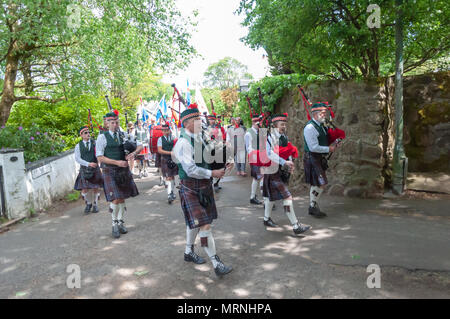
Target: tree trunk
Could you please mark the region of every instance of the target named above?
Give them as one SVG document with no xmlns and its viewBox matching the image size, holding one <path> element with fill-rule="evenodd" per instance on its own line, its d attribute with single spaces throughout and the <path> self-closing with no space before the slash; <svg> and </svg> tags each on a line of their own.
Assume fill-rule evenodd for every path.
<svg viewBox="0 0 450 319">
<path fill-rule="evenodd" d="M 14 92 L 14 88 L 18 69 L 19 61 L 19 56 L 12 52 L 7 56 L 6 61 L 5 78 L 4 82 L 3 91 L 0 102 L 0 124 L 1 126 L 5 125 L 9 117 L 11 109 L 13 105 L 16 100 Z"/>
</svg>

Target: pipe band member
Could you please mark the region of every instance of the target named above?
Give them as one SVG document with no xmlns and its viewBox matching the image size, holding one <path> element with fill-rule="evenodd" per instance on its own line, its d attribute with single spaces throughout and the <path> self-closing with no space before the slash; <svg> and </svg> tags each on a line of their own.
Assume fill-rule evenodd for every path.
<svg viewBox="0 0 450 319">
<path fill-rule="evenodd" d="M 310 199 L 309 214 L 317 218 L 322 218 L 328 215 L 320 210 L 318 202 L 323 192 L 324 188 L 328 183 L 326 174 L 327 164 L 326 154 L 335 151 L 335 145 L 329 145 L 327 129 L 324 126 L 328 110 L 325 104 L 321 103 L 316 103 L 311 106 L 312 119 L 308 122 L 304 128 L 304 149 L 305 153 L 303 161 L 304 161 L 305 181 L 311 185 L 310 190 Z"/>
<path fill-rule="evenodd" d="M 79 134 L 82 139 L 75 147 L 75 160 L 80 166 L 80 170 L 73 189 L 80 191 L 86 205 L 84 212 L 86 215 L 92 210 L 93 213 L 99 213 L 98 204 L 100 196 L 100 189 L 103 188 L 103 177 L 99 167 L 95 152 L 95 141 L 91 138 L 88 126 L 84 126 L 79 129 Z"/>
<path fill-rule="evenodd" d="M 200 118 L 200 111 L 196 108 L 191 108 L 182 112 L 180 116 L 180 120 L 184 128 L 182 131 L 173 151 L 179 170 L 179 175 L 181 182 L 179 193 L 186 224 L 186 246 L 184 256 L 184 260 L 188 262 L 193 262 L 197 264 L 202 264 L 206 261 L 194 252 L 194 244 L 198 233 L 200 237 L 201 245 L 204 249 L 212 263 L 217 276 L 222 276 L 232 271 L 232 267 L 225 265 L 220 259 L 216 253 L 216 247 L 211 228 L 212 221 L 217 218 L 217 212 L 212 184 L 212 178 L 219 178 L 223 177 L 225 173 L 225 169 L 211 170 L 203 155 L 203 151 L 206 146 L 206 142 L 202 137 L 202 122 Z"/>
<path fill-rule="evenodd" d="M 175 178 L 178 174 L 178 166 L 173 162 L 172 157 L 173 150 L 175 143 L 172 133 L 168 124 L 165 124 L 161 126 L 163 131 L 163 136 L 159 137 L 157 144 L 158 149 L 158 153 L 161 154 L 161 168 L 164 179 L 165 177 L 165 182 L 167 190 L 168 198 L 168 203 L 171 204 L 176 197 L 173 191 L 175 187 Z"/>
<path fill-rule="evenodd" d="M 124 227 L 124 218 L 126 210 L 125 199 L 139 195 L 139 193 L 128 165 L 128 160 L 134 160 L 134 158 L 142 149 L 142 145 L 139 141 L 135 150 L 126 156 L 124 145 L 129 138 L 128 133 L 120 131 L 119 127 L 118 116 L 114 113 L 108 113 L 106 117 L 108 124 L 109 131 L 98 136 L 96 146 L 96 154 L 99 162 L 101 162 L 104 180 L 104 190 L 107 202 L 110 202 L 110 210 L 112 217 L 112 237 L 119 238 L 121 234 L 125 234 L 129 231 Z"/>
<path fill-rule="evenodd" d="M 288 148 L 290 144 L 286 135 L 287 127 L 287 114 L 276 114 L 271 116 L 272 130 L 268 137 L 266 144 L 267 155 L 272 162 L 271 166 L 263 169 L 268 173 L 264 173 L 263 190 L 263 195 L 265 198 L 265 208 L 264 225 L 270 227 L 277 227 L 271 218 L 271 214 L 274 202 L 277 200 L 283 200 L 284 211 L 293 227 L 294 234 L 300 234 L 309 230 L 312 226 L 300 224 L 295 214 L 293 204 L 293 199 L 286 182 L 282 178 L 282 169 L 286 169 L 292 172 L 294 168 L 294 164 L 291 159 L 286 159 L 280 156 L 282 152 L 282 148 Z M 289 158 L 290 154 L 284 157 Z"/>
</svg>

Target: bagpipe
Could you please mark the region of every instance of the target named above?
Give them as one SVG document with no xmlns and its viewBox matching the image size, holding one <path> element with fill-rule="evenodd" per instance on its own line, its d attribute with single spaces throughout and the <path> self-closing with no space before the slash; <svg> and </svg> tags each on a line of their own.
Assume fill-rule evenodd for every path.
<svg viewBox="0 0 450 319">
<path fill-rule="evenodd" d="M 222 141 L 217 140 L 211 137 L 211 132 L 208 127 L 208 120 L 206 115 L 202 113 L 202 133 L 201 131 L 203 141 L 204 141 L 208 151 L 214 158 L 214 161 L 210 165 L 211 170 L 221 169 L 225 169 L 227 161 L 228 163 L 232 157 L 230 157 L 230 151 L 227 151 L 227 145 Z M 187 108 L 196 108 L 198 104 L 192 103 L 189 106 L 184 99 L 180 94 L 175 84 L 171 84 L 174 89 L 173 98 L 175 98 L 176 94 L 178 99 L 174 100 L 179 102 L 179 111 L 181 111 L 181 107 L 181 102 Z M 223 155 L 218 159 L 216 157 L 216 153 L 220 154 L 221 151 Z M 178 127 L 182 127 L 181 126 L 181 117 L 178 125 Z M 180 118 L 181 116 L 181 112 L 180 113 Z"/>
<path fill-rule="evenodd" d="M 259 129 L 263 128 L 267 129 L 262 131 L 267 133 L 267 136 L 264 136 L 263 141 L 263 145 L 258 150 L 254 150 L 248 154 L 249 159 L 249 163 L 256 166 L 261 166 L 266 167 L 271 166 L 271 161 L 268 156 L 265 143 L 268 139 L 270 135 L 272 124 L 271 119 L 272 113 L 269 111 L 263 112 L 263 106 L 265 106 L 264 98 L 260 87 L 257 87 L 258 93 L 260 109 L 258 125 Z M 286 160 L 292 160 L 292 158 L 298 158 L 298 151 L 297 147 L 293 146 L 291 142 L 287 142 L 287 145 L 276 145 L 272 146 L 274 152 L 282 158 Z M 252 104 L 250 98 L 246 96 L 247 103 L 249 107 L 250 117 L 253 118 L 254 113 Z"/>
<path fill-rule="evenodd" d="M 332 109 L 332 105 L 325 101 L 326 102 L 317 102 L 324 104 L 330 112 L 330 118 L 326 118 L 325 123 L 325 127 L 327 128 L 328 142 L 329 146 L 333 144 L 337 145 L 342 142 L 345 138 L 346 134 L 344 130 L 338 128 L 333 122 L 334 118 L 335 118 L 335 114 Z M 302 98 L 308 121 L 312 120 L 307 106 L 311 107 L 312 105 L 308 97 L 301 86 L 297 85 Z M 328 159 L 331 157 L 332 153 L 326 158 Z"/>
<path fill-rule="evenodd" d="M 127 138 L 125 135 L 120 129 L 120 126 L 119 128 L 119 135 L 123 143 L 125 154 L 127 155 L 133 152 L 137 149 L 137 145 L 136 141 L 131 140 L 128 127 L 127 128 Z M 109 99 L 108 95 L 104 95 L 107 102 L 110 112 L 114 112 L 117 116 L 119 116 L 119 112 L 117 110 L 113 109 Z M 127 112 L 125 112 L 125 117 L 126 125 L 127 127 L 128 121 Z"/>
</svg>

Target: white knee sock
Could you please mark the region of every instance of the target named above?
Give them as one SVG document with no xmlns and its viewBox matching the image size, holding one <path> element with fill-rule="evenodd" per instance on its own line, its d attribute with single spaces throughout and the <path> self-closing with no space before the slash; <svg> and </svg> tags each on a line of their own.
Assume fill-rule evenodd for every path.
<svg viewBox="0 0 450 319">
<path fill-rule="evenodd" d="M 194 245 L 196 237 L 199 232 L 200 229 L 198 228 L 190 229 L 188 225 L 186 229 L 186 244 L 185 253 L 188 254 L 191 252 L 192 252 L 192 246 Z"/>
<path fill-rule="evenodd" d="M 273 208 L 274 203 L 273 201 L 271 202 L 268 197 L 264 197 L 265 210 L 265 214 L 264 219 L 266 222 L 271 217 L 271 213 Z"/>
<path fill-rule="evenodd" d="M 255 198 L 258 185 L 258 181 L 259 180 L 253 179 L 251 187 L 251 195 L 250 199 L 251 199 Z"/>
<path fill-rule="evenodd" d="M 210 258 L 211 262 L 212 262 L 214 267 L 216 267 L 218 263 L 214 257 L 216 254 L 215 242 L 211 230 L 201 230 L 200 229 L 199 234 L 201 241 L 201 243 L 207 254 Z"/>
<path fill-rule="evenodd" d="M 95 194 L 94 197 L 94 205 L 97 206 L 98 206 L 98 203 L 101 193 L 99 192 Z"/>
<path fill-rule="evenodd" d="M 172 191 L 172 181 L 167 181 L 165 182 L 167 186 L 167 194 L 170 195 Z"/>
<path fill-rule="evenodd" d="M 310 205 L 311 207 L 315 207 L 316 206 L 321 195 L 323 191 L 323 189 L 317 186 L 311 186 L 310 191 Z"/>
<path fill-rule="evenodd" d="M 89 191 L 86 193 L 81 193 L 82 196 L 84 201 L 85 201 L 86 205 L 90 205 L 91 204 L 90 195 L 89 197 L 90 193 Z"/>
<path fill-rule="evenodd" d="M 116 218 L 120 221 L 121 220 L 123 221 L 126 210 L 126 208 L 125 203 L 122 203 L 118 204 L 119 208 L 118 213 L 118 217 Z"/>
<path fill-rule="evenodd" d="M 263 178 L 261 178 L 260 181 L 260 188 L 261 196 L 263 196 Z"/>
<path fill-rule="evenodd" d="M 293 205 L 293 201 L 291 200 L 283 200 L 283 205 L 285 209 L 285 211 L 291 223 L 294 227 L 294 228 L 298 227 L 298 221 L 294 211 Z"/>
<path fill-rule="evenodd" d="M 118 216 L 119 206 L 120 205 L 116 204 L 111 203 L 110 206 L 110 207 L 112 210 L 111 214 L 112 218 L 113 225 L 114 225 L 114 221 L 117 220 L 118 220 Z"/>
</svg>

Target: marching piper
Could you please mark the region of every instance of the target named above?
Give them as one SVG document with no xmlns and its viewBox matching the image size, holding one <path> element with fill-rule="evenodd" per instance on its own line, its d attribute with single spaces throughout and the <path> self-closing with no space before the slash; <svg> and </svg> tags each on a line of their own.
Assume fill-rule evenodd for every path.
<svg viewBox="0 0 450 319">
<path fill-rule="evenodd" d="M 203 153 L 207 142 L 203 140 L 202 133 L 202 123 L 200 119 L 200 111 L 196 108 L 189 108 L 180 114 L 180 120 L 184 127 L 176 144 L 173 151 L 179 170 L 179 175 L 181 182 L 179 193 L 186 224 L 186 247 L 184 255 L 184 260 L 188 262 L 193 262 L 197 264 L 202 264 L 206 262 L 205 260 L 194 252 L 194 244 L 198 233 L 201 244 L 213 265 L 215 272 L 217 276 L 222 276 L 232 271 L 232 267 L 224 264 L 217 255 L 215 241 L 212 233 L 211 226 L 213 220 L 217 218 L 217 212 L 212 184 L 212 178 L 223 178 L 226 169 L 211 170 L 210 166 L 204 158 Z"/>
<path fill-rule="evenodd" d="M 80 191 L 86 205 L 84 212 L 86 215 L 92 210 L 93 213 L 99 213 L 98 204 L 100 196 L 100 189 L 103 188 L 103 178 L 97 160 L 95 152 L 95 140 L 91 139 L 89 129 L 86 125 L 79 129 L 79 134 L 82 139 L 75 147 L 75 160 L 80 166 L 80 170 L 75 183 L 74 189 Z"/>
<path fill-rule="evenodd" d="M 141 143 L 137 141 L 137 147 L 127 155 L 125 148 L 127 145 L 128 134 L 119 130 L 119 123 L 117 114 L 111 112 L 106 115 L 109 131 L 98 136 L 96 144 L 96 153 L 98 161 L 101 163 L 102 167 L 104 182 L 104 190 L 107 202 L 110 202 L 110 210 L 112 217 L 112 237 L 119 238 L 121 234 L 126 234 L 128 231 L 124 225 L 124 218 L 126 210 L 125 201 L 128 197 L 136 197 L 139 193 L 128 165 L 128 160 L 134 160 L 134 158 L 142 149 Z"/>
</svg>

